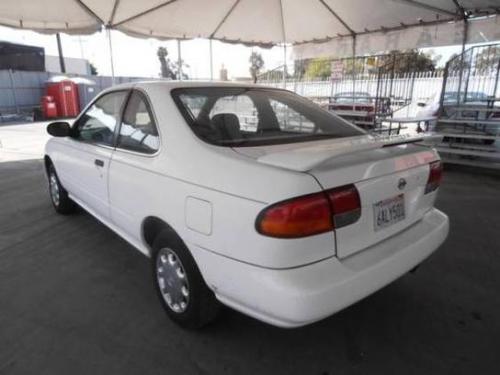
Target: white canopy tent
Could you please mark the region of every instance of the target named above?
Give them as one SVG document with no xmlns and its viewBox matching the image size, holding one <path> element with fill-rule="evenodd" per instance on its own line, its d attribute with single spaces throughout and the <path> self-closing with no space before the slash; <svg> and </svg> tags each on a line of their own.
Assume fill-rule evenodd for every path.
<svg viewBox="0 0 500 375">
<path fill-rule="evenodd" d="M 477 14 L 490 14 L 500 12 L 500 0 L 296 0 L 101 0 L 1 0 L 0 5 L 0 25 L 36 30 L 42 32 L 91 33 L 99 29 L 102 25 L 128 33 L 145 37 L 180 39 L 196 37 L 261 45 L 288 43 L 294 44 L 315 41 L 322 41 L 341 36 L 349 36 L 379 31 L 384 31 L 463 18 L 464 13 Z"/>
<path fill-rule="evenodd" d="M 109 30 L 114 29 L 136 36 L 164 39 L 176 39 L 203 38 L 261 46 L 328 42 L 334 40 L 351 40 L 353 55 L 356 50 L 356 40 L 358 36 L 381 32 L 385 33 L 461 20 L 467 25 L 467 18 L 474 16 L 482 16 L 500 13 L 500 0 L 282 0 L 79 0 L 1 0 L 0 5 L 0 25 L 46 32 L 63 32 L 71 34 L 93 33 L 103 26 Z M 463 43 L 465 44 L 467 33 L 465 28 Z"/>
</svg>

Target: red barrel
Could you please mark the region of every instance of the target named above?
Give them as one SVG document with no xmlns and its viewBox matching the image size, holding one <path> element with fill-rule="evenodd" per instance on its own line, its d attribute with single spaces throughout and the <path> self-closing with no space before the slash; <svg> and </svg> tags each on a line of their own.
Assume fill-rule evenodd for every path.
<svg viewBox="0 0 500 375">
<path fill-rule="evenodd" d="M 77 85 L 73 82 L 69 80 L 63 80 L 59 82 L 46 82 L 46 92 L 47 96 L 52 96 L 56 105 L 57 109 L 57 117 L 75 117 L 79 114 L 80 110 L 79 105 L 79 98 L 78 89 Z"/>
<path fill-rule="evenodd" d="M 58 113 L 56 103 L 55 104 L 54 99 L 52 96 L 46 95 L 47 96 L 42 96 L 41 101 L 41 107 L 42 115 L 43 119 L 56 118 L 58 117 Z"/>
</svg>

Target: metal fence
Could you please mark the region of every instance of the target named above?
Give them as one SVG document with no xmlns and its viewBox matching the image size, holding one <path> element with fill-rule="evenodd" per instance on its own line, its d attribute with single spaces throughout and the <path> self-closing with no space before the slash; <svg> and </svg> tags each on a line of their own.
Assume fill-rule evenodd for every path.
<svg viewBox="0 0 500 375">
<path fill-rule="evenodd" d="M 4 70 L 0 70 L 0 115 L 17 114 L 31 114 L 34 108 L 38 108 L 40 104 L 40 99 L 44 94 L 45 84 L 52 76 L 61 76 L 60 73 L 39 72 Z M 98 92 L 113 85 L 113 81 L 112 77 L 106 76 L 96 76 L 74 75 L 72 73 L 71 77 L 80 77 L 95 82 L 95 89 Z M 115 77 L 114 84 L 126 83 L 141 80 L 151 80 L 151 78 L 129 77 Z"/>
<path fill-rule="evenodd" d="M 286 82 L 286 89 L 293 91 L 303 96 L 311 98 L 327 98 L 341 92 L 352 91 L 354 83 L 355 91 L 368 93 L 371 97 L 376 97 L 377 93 L 377 74 L 372 74 L 366 77 L 354 80 L 350 79 L 339 81 L 311 79 L 300 79 L 302 80 L 288 79 Z M 393 79 L 393 92 L 397 93 L 406 88 L 413 82 L 412 94 L 413 102 L 426 100 L 439 99 L 439 95 L 442 89 L 443 81 L 443 71 L 430 71 L 428 72 L 420 72 L 396 74 Z M 491 75 L 471 75 L 469 81 L 469 87 L 479 91 L 483 90 L 484 87 L 489 88 L 495 87 L 497 81 L 495 77 Z M 278 80 L 271 80 L 269 81 L 258 81 L 259 84 L 275 87 L 283 87 L 283 82 Z M 458 75 L 452 77 L 448 77 L 448 81 L 455 82 L 459 79 Z M 500 85 L 497 85 L 496 92 L 496 97 L 500 97 Z M 494 94 L 488 89 L 490 96 Z"/>
<path fill-rule="evenodd" d="M 483 103 L 493 106 L 496 101 L 500 101 L 500 43 L 487 45 L 477 46 L 469 48 L 462 54 L 455 56 L 447 62 L 444 72 L 444 88 L 441 97 L 441 106 L 454 104 L 458 106 L 469 103 Z"/>
<path fill-rule="evenodd" d="M 313 79 L 299 79 L 301 80 L 289 79 L 286 82 L 286 89 L 293 91 L 303 96 L 313 98 L 326 98 L 341 92 L 353 91 L 353 86 L 357 92 L 366 92 L 371 96 L 376 97 L 377 91 L 378 74 L 371 74 L 354 80 L 350 79 L 337 80 L 323 79 L 325 80 Z M 413 98 L 418 100 L 428 98 L 441 91 L 443 75 L 442 71 L 431 71 L 427 72 L 419 72 L 395 74 L 393 78 L 393 92 L 399 92 L 408 86 L 413 81 Z M 267 85 L 275 87 L 283 87 L 282 81 L 274 80 L 262 80 L 257 84 Z"/>
</svg>

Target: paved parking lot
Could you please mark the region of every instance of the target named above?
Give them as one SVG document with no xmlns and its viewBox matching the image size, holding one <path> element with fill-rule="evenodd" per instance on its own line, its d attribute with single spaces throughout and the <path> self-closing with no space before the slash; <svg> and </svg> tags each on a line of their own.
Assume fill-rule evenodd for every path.
<svg viewBox="0 0 500 375">
<path fill-rule="evenodd" d="M 497 374 L 499 370 L 500 326 L 500 177 L 469 170 L 447 169 L 438 204 L 451 217 L 451 234 L 444 246 L 420 267 L 416 274 L 409 274 L 370 297 L 322 322 L 295 330 L 283 330 L 266 325 L 227 309 L 215 324 L 200 332 L 184 331 L 170 322 L 162 311 L 152 286 L 147 259 L 84 211 L 68 218 L 54 214 L 48 198 L 40 160 L 0 162 L 0 374 L 319 374 Z"/>
</svg>

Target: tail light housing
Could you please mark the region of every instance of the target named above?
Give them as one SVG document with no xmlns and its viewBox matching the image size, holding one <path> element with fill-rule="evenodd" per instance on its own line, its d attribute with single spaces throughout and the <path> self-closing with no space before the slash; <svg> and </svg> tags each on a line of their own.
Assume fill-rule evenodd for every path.
<svg viewBox="0 0 500 375">
<path fill-rule="evenodd" d="M 333 228 L 339 228 L 349 225 L 357 221 L 361 215 L 361 205 L 358 191 L 355 186 L 352 184 L 329 190 L 326 193 L 328 197 L 332 212 L 333 222 Z"/>
<path fill-rule="evenodd" d="M 299 238 L 327 232 L 353 223 L 358 220 L 361 214 L 361 207 L 359 194 L 355 186 L 351 184 L 326 191 L 294 198 L 274 204 L 264 209 L 258 216 L 256 220 L 256 230 L 263 235 L 280 238 Z"/>
<path fill-rule="evenodd" d="M 436 190 L 440 185 L 442 178 L 442 174 L 443 170 L 442 163 L 441 161 L 437 161 L 430 163 L 430 170 L 428 180 L 425 189 L 425 194 L 427 194 Z"/>
</svg>

